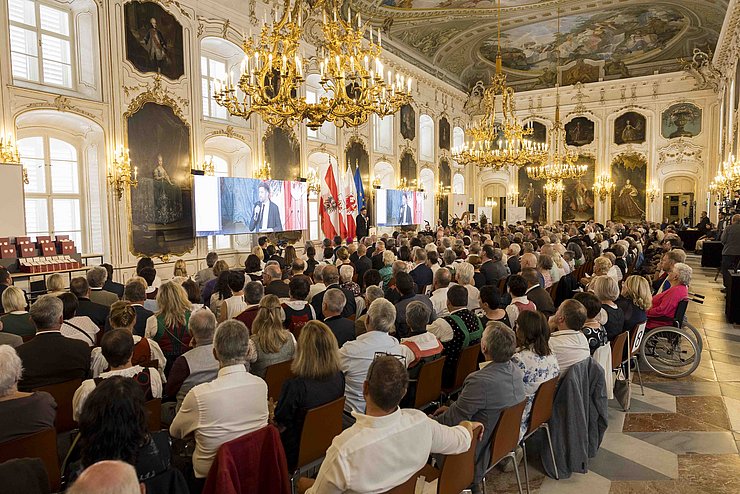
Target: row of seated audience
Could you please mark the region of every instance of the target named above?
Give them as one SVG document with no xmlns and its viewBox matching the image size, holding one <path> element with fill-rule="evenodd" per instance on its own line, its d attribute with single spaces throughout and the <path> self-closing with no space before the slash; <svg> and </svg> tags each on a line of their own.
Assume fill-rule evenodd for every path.
<svg viewBox="0 0 740 494">
<path fill-rule="evenodd" d="M 346 245 L 339 239 L 324 242 L 323 260 L 316 261 L 316 247 L 307 244 L 303 260 L 290 245 L 283 256 L 263 239 L 247 258 L 244 271 L 231 268 L 213 252 L 206 257 L 208 267 L 188 278 L 185 263 L 178 260 L 173 279 L 162 283 L 150 258 L 140 259 L 136 274 L 123 285 L 109 283 L 111 267 L 92 267 L 85 277 L 72 278 L 67 292 L 61 274 L 47 277 L 47 292 L 27 308 L 26 297 L 1 267 L 3 315 L 0 319 L 0 443 L 54 426 L 56 402 L 38 387 L 83 379 L 73 398 L 73 418 L 79 425 L 79 439 L 67 472 L 71 479 L 101 460 L 117 459 L 135 466 L 140 481 L 156 477 L 176 463 L 169 445 L 170 437 L 190 446 L 193 458 L 184 470 L 191 492 L 200 492 L 221 444 L 273 423 L 278 427 L 290 470 L 296 465 L 305 410 L 345 397 L 345 432 L 335 439 L 309 492 L 381 492 L 405 480 L 421 467 L 430 453 L 456 453 L 467 448 L 477 422 L 484 428 L 477 452 L 473 492 L 478 492 L 490 459 L 490 439 L 502 410 L 527 400 L 519 437 L 527 430 L 533 397 L 541 383 L 565 374 L 623 333 L 647 321 L 648 328 L 669 324 L 679 302 L 686 298 L 692 272 L 672 232 L 658 239 L 653 225 L 589 224 L 531 228 L 520 225 L 453 237 L 444 231 L 368 239 Z M 429 415 L 411 409 L 420 367 L 443 356 L 442 389 L 452 389 L 462 350 L 480 342 L 483 361 L 480 370 L 469 375 L 458 396 Z M 267 402 L 266 368 L 290 360 L 293 377 L 284 383 L 277 402 Z M 147 432 L 145 403 L 162 398 L 162 419 L 170 431 Z M 580 280 L 574 279 L 578 267 L 593 261 L 593 273 Z"/>
</svg>

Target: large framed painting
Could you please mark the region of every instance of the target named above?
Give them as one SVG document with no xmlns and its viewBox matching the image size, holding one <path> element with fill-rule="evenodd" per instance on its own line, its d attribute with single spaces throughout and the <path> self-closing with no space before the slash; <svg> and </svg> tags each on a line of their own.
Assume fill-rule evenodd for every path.
<svg viewBox="0 0 740 494">
<path fill-rule="evenodd" d="M 416 183 L 417 179 L 417 164 L 415 159 L 411 151 L 405 150 L 402 155 L 400 161 L 400 175 L 402 179 L 406 179 L 407 184 L 410 186 Z"/>
<path fill-rule="evenodd" d="M 295 180 L 300 177 L 300 145 L 293 131 L 285 128 L 271 126 L 268 129 L 263 137 L 266 161 L 269 163 L 271 171 L 271 178 L 278 180 Z"/>
<path fill-rule="evenodd" d="M 446 117 L 442 117 L 439 122 L 439 148 L 450 151 L 450 137 L 451 127 L 449 122 Z"/>
<path fill-rule="evenodd" d="M 594 141 L 595 123 L 586 117 L 576 117 L 566 124 L 565 123 L 566 143 L 567 145 L 577 147 L 590 144 Z"/>
<path fill-rule="evenodd" d="M 138 186 L 130 188 L 130 247 L 133 254 L 154 257 L 165 257 L 169 255 L 181 255 L 193 249 L 195 241 L 192 206 L 190 127 L 171 106 L 147 102 L 126 116 L 127 145 L 129 149 L 131 164 L 138 169 Z"/>
<path fill-rule="evenodd" d="M 415 139 L 416 133 L 415 111 L 412 106 L 407 104 L 401 107 L 400 113 L 401 117 L 400 128 L 400 132 L 403 138 L 413 141 Z"/>
<path fill-rule="evenodd" d="M 612 218 L 618 221 L 631 222 L 644 220 L 646 207 L 646 189 L 647 161 L 644 155 L 637 153 L 624 153 L 615 157 L 611 167 L 612 179 L 617 186 L 612 194 Z"/>
<path fill-rule="evenodd" d="M 563 221 L 587 221 L 594 218 L 594 206 L 595 202 L 592 187 L 595 175 L 595 158 L 584 156 L 579 156 L 577 165 L 587 165 L 587 172 L 583 177 L 576 179 L 570 179 L 564 180 L 563 206 Z"/>
<path fill-rule="evenodd" d="M 614 141 L 616 145 L 627 144 L 637 144 L 644 143 L 646 139 L 646 118 L 642 115 L 636 112 L 629 111 L 616 118 L 614 125 Z"/>
<path fill-rule="evenodd" d="M 544 181 L 534 181 L 530 179 L 526 171 L 526 166 L 518 169 L 519 202 L 518 206 L 526 208 L 526 218 L 528 222 L 538 223 L 546 221 L 547 215 L 547 201 L 543 189 Z"/>
<path fill-rule="evenodd" d="M 183 28 L 173 15 L 154 2 L 147 2 L 133 1 L 124 5 L 126 44 L 126 58 L 139 71 L 145 73 L 159 73 L 172 80 L 176 80 L 184 75 Z"/>
<path fill-rule="evenodd" d="M 701 131 L 702 109 L 691 103 L 677 103 L 666 109 L 662 114 L 662 118 L 661 133 L 664 138 L 670 139 L 682 137 L 693 137 L 699 134 Z"/>
</svg>

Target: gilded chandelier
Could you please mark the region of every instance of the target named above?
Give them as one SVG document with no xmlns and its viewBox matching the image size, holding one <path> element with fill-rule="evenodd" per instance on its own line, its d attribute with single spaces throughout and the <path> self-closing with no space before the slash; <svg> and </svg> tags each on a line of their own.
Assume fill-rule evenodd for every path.
<svg viewBox="0 0 740 494">
<path fill-rule="evenodd" d="M 503 71 L 500 44 L 500 24 L 501 8 L 499 0 L 498 9 L 498 50 L 496 58 L 496 71 L 490 86 L 483 91 L 482 100 L 485 110 L 484 115 L 478 118 L 476 123 L 466 128 L 466 142 L 452 150 L 453 158 L 459 164 L 500 169 L 509 165 L 521 167 L 528 164 L 544 162 L 547 156 L 547 144 L 535 142 L 529 138 L 533 133 L 533 128 L 522 126 L 516 116 L 514 90 L 506 85 L 506 76 Z"/>
<path fill-rule="evenodd" d="M 731 154 L 730 157 L 720 165 L 718 173 L 709 185 L 710 192 L 717 195 L 721 198 L 729 195 L 736 190 L 740 189 L 740 161 L 736 160 Z"/>
<path fill-rule="evenodd" d="M 364 41 L 366 30 L 359 14 L 353 17 L 349 8 L 346 19 L 336 15 L 340 8 L 336 0 L 320 0 L 307 5 L 322 12 L 322 38 L 316 52 L 315 61 L 320 73 L 320 84 L 326 94 L 311 103 L 304 96 L 305 68 L 310 63 L 299 48 L 303 31 L 303 15 L 304 5 L 302 0 L 284 0 L 282 15 L 271 25 L 264 24 L 258 36 L 244 38 L 243 49 L 245 55 L 238 81 L 228 79 L 217 86 L 214 97 L 232 115 L 247 118 L 256 112 L 269 125 L 289 127 L 305 120 L 308 128 L 317 129 L 328 120 L 338 127 L 362 125 L 374 114 L 382 117 L 396 113 L 404 105 L 411 101 L 412 79 L 386 69 L 380 59 L 382 39 L 379 29 L 376 34 L 369 27 L 369 42 Z"/>
<path fill-rule="evenodd" d="M 4 137 L 0 137 L 0 163 L 17 164 L 21 163 L 20 155 L 18 149 L 11 136 Z"/>
</svg>

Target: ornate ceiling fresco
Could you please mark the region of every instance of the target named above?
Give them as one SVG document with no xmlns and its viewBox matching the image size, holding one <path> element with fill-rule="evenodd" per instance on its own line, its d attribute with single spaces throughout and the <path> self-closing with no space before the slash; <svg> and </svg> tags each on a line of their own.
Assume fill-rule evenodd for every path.
<svg viewBox="0 0 740 494">
<path fill-rule="evenodd" d="M 602 0 L 590 2 L 579 0 L 502 0 L 502 20 L 501 53 L 508 82 L 519 91 L 552 87 L 558 80 L 564 85 L 679 71 L 678 58 L 690 58 L 695 47 L 707 52 L 715 49 L 729 0 L 658 0 L 651 2 L 636 0 Z M 497 15 L 495 0 L 350 0 L 353 11 L 359 10 L 376 25 L 382 26 L 391 50 L 415 63 L 425 70 L 464 89 L 469 89 L 479 80 L 487 81 L 495 69 L 495 60 L 498 47 L 496 31 Z M 557 37 L 557 5 L 561 8 L 561 35 Z M 557 69 L 557 48 L 560 47 L 560 70 Z"/>
</svg>

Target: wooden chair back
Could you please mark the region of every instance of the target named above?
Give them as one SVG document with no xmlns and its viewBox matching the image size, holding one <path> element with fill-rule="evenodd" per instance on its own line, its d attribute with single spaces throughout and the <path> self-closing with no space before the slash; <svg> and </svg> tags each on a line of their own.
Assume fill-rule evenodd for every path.
<svg viewBox="0 0 740 494">
<path fill-rule="evenodd" d="M 611 343 L 612 351 L 612 369 L 618 369 L 621 365 L 624 360 L 625 352 L 625 348 L 629 336 L 629 332 L 623 332 L 616 337 Z"/>
<path fill-rule="evenodd" d="M 417 480 L 417 475 L 415 472 L 408 480 L 401 484 L 387 491 L 382 494 L 414 494 Z"/>
<path fill-rule="evenodd" d="M 530 414 L 530 420 L 528 429 L 525 435 L 529 435 L 540 427 L 544 423 L 548 422 L 552 415 L 553 403 L 559 377 L 555 377 L 541 384 L 536 391 L 533 401 Z"/>
<path fill-rule="evenodd" d="M 479 342 L 463 349 L 460 355 L 457 365 L 454 384 L 451 389 L 444 391 L 454 391 L 460 389 L 468 375 L 476 370 L 478 363 L 478 357 L 481 351 L 481 346 Z"/>
<path fill-rule="evenodd" d="M 490 465 L 495 465 L 518 446 L 521 420 L 527 399 L 518 404 L 503 410 L 491 436 L 491 458 Z"/>
<path fill-rule="evenodd" d="M 430 362 L 423 363 L 418 375 L 414 405 L 414 408 L 421 409 L 427 405 L 438 400 L 441 395 L 443 365 L 447 357 L 442 357 Z"/>
<path fill-rule="evenodd" d="M 57 404 L 55 423 L 55 428 L 58 433 L 66 432 L 75 429 L 77 425 L 73 418 L 73 397 L 76 390 L 80 387 L 82 380 L 78 378 L 60 383 L 39 387 L 34 389 L 35 392 L 43 391 L 48 393 L 53 397 Z"/>
<path fill-rule="evenodd" d="M 162 429 L 161 422 L 161 399 L 153 399 L 146 402 L 147 418 L 148 430 L 151 432 L 156 432 Z"/>
<path fill-rule="evenodd" d="M 345 398 L 343 396 L 331 402 L 308 410 L 305 417 L 301 434 L 297 468 L 308 465 L 324 457 L 333 439 L 342 432 L 342 420 Z"/>
<path fill-rule="evenodd" d="M 508 277 L 504 277 L 499 280 L 498 284 L 498 288 L 499 294 L 503 294 L 506 293 L 506 289 L 508 280 Z"/>
<path fill-rule="evenodd" d="M 468 451 L 455 455 L 446 456 L 438 479 L 437 490 L 437 494 L 459 494 L 470 486 L 474 482 L 475 464 L 475 456 L 478 443 L 478 438 L 481 432 L 480 428 L 475 428 L 470 447 Z"/>
<path fill-rule="evenodd" d="M 60 489 L 61 478 L 57 450 L 56 430 L 52 428 L 48 428 L 35 433 L 11 440 L 0 444 L 0 463 L 13 459 L 20 458 L 39 458 L 43 462 L 48 476 L 51 492 L 56 492 Z"/>
<path fill-rule="evenodd" d="M 284 382 L 294 376 L 291 370 L 292 360 L 289 360 L 266 367 L 264 379 L 268 387 L 268 397 L 277 403 Z"/>
</svg>

